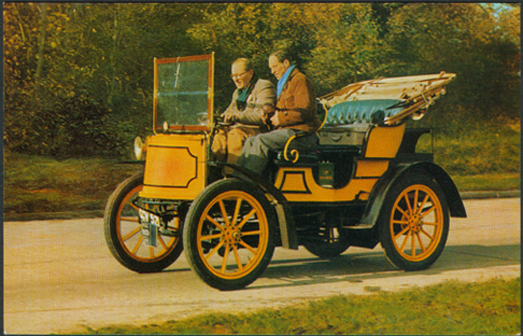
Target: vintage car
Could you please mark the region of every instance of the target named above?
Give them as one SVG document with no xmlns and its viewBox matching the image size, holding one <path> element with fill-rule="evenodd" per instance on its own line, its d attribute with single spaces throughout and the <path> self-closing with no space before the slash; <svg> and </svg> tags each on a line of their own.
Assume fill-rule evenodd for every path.
<svg viewBox="0 0 523 336">
<path fill-rule="evenodd" d="M 275 247 L 296 249 L 301 246 L 320 258 L 334 258 L 352 246 L 373 249 L 379 242 L 392 264 L 406 271 L 423 270 L 432 265 L 443 251 L 449 231 L 449 217 L 466 217 L 466 212 L 456 186 L 446 172 L 433 162 L 433 153 L 416 153 L 418 139 L 432 130 L 407 127 L 407 120 L 419 120 L 439 96 L 445 93 L 445 87 L 456 75 L 444 73 L 429 75 L 377 79 L 352 84 L 318 99 L 318 107 L 324 125 L 318 130 L 319 150 L 312 153 L 300 153 L 292 148 L 292 137 L 281 152 L 275 153 L 267 175 L 261 176 L 242 168 L 210 160 L 210 146 L 220 121 L 213 109 L 214 54 L 154 60 L 154 92 L 153 135 L 135 141 L 135 155 L 144 162 L 144 170 L 122 182 L 109 198 L 104 215 L 105 237 L 111 252 L 123 266 L 140 273 L 161 271 L 176 261 L 184 249 L 190 266 L 205 283 L 220 290 L 240 289 L 255 281 L 270 263 Z M 243 177 L 215 177 L 226 166 Z"/>
</svg>

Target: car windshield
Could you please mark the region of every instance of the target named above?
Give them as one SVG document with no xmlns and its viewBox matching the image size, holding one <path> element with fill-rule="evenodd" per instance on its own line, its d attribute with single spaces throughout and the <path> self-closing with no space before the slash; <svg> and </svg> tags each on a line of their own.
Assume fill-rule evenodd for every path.
<svg viewBox="0 0 523 336">
<path fill-rule="evenodd" d="M 194 56 L 155 60 L 155 73 L 156 77 L 155 90 L 155 129 L 160 130 L 166 121 L 171 129 L 186 129 L 191 130 L 206 129 L 209 121 L 208 118 L 211 114 L 212 106 L 212 55 L 203 55 L 201 56 Z"/>
</svg>

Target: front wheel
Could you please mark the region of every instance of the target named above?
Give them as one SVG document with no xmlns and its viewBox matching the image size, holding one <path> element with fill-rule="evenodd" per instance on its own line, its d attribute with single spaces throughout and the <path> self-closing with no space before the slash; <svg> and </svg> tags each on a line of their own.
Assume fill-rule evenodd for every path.
<svg viewBox="0 0 523 336">
<path fill-rule="evenodd" d="M 140 273 L 157 272 L 169 266 L 179 257 L 183 250 L 181 236 L 181 221 L 177 216 L 168 223 L 167 228 L 172 232 L 177 232 L 177 234 L 166 235 L 156 232 L 156 246 L 149 246 L 141 231 L 142 226 L 139 219 L 139 210 L 135 203 L 138 198 L 138 193 L 143 189 L 143 173 L 137 173 L 124 181 L 119 185 L 110 197 L 106 206 L 104 216 L 104 229 L 106 242 L 112 254 L 121 264 L 129 269 Z M 150 211 L 152 206 L 144 205 Z"/>
<path fill-rule="evenodd" d="M 184 243 L 189 264 L 202 280 L 212 287 L 221 290 L 231 290 L 243 288 L 257 279 L 269 264 L 275 247 L 275 215 L 266 196 L 257 186 L 237 179 L 226 179 L 214 183 L 207 187 L 193 202 L 188 212 L 184 234 Z"/>
<path fill-rule="evenodd" d="M 379 219 L 379 230 L 380 242 L 389 260 L 398 267 L 407 271 L 423 270 L 431 266 L 439 257 L 445 246 L 449 230 L 449 212 L 445 197 L 439 186 L 427 175 L 420 173 L 416 173 L 399 179 L 391 188 L 388 194 Z"/>
</svg>

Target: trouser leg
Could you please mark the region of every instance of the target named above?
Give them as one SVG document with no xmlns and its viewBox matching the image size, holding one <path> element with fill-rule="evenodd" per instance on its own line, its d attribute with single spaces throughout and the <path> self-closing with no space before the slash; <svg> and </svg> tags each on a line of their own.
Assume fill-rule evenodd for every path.
<svg viewBox="0 0 523 336">
<path fill-rule="evenodd" d="M 213 157 L 212 159 L 217 161 L 224 162 L 227 160 L 227 129 L 223 128 L 219 128 L 214 135 L 213 140 L 211 147 L 211 153 Z"/>
<path fill-rule="evenodd" d="M 237 165 L 248 169 L 259 174 L 262 174 L 268 162 L 268 157 L 270 148 L 265 145 L 263 141 L 258 138 L 262 135 L 259 135 L 255 137 L 248 138 L 245 143 L 241 154 L 237 161 Z"/>
<path fill-rule="evenodd" d="M 275 150 L 282 150 L 290 137 L 296 134 L 296 131 L 289 129 L 279 129 L 268 133 L 264 133 L 247 139 L 241 154 L 238 160 L 237 165 L 248 169 L 261 175 L 267 166 L 269 159 L 270 151 Z M 291 144 L 291 148 L 294 149 L 306 151 L 312 151 L 316 149 L 318 139 L 316 135 L 312 134 L 307 136 L 301 137 L 294 140 Z"/>
<path fill-rule="evenodd" d="M 244 146 L 244 144 L 247 138 L 252 137 L 260 133 L 259 129 L 248 127 L 235 127 L 230 130 L 228 134 L 227 141 L 227 150 L 228 148 L 227 162 L 231 164 L 236 164 Z"/>
</svg>

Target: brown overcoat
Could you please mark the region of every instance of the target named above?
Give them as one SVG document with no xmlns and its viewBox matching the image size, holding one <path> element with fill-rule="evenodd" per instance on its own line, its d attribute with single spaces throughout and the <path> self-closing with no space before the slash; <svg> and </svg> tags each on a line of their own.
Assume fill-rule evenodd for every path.
<svg viewBox="0 0 523 336">
<path fill-rule="evenodd" d="M 316 94 L 311 80 L 298 70 L 294 68 L 291 73 L 278 98 L 276 104 L 276 109 L 281 111 L 278 117 L 280 124 L 280 128 L 289 128 L 301 130 L 311 133 L 315 132 L 319 127 L 321 123 L 317 115 L 317 109 Z"/>
</svg>

